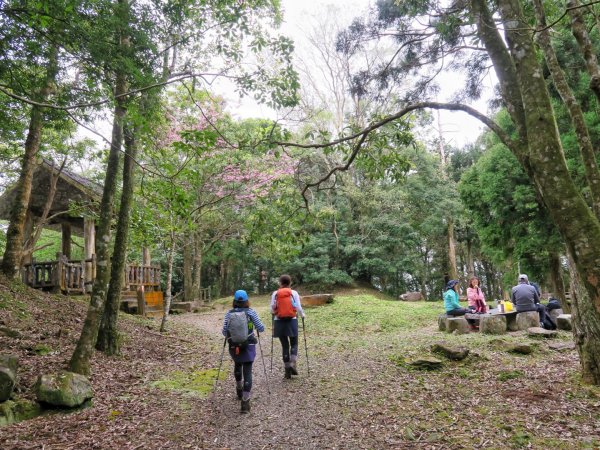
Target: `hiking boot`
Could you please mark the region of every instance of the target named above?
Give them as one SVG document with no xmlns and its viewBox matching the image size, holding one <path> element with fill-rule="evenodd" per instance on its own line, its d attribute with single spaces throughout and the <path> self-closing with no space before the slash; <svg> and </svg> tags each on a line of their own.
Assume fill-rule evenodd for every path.
<svg viewBox="0 0 600 450">
<path fill-rule="evenodd" d="M 298 375 L 298 372 L 296 368 L 296 362 L 295 360 L 290 362 L 290 366 L 289 368 L 291 372 L 292 375 Z"/>
<path fill-rule="evenodd" d="M 242 388 L 236 388 L 236 391 L 237 397 L 240 401 L 242 398 L 242 392 L 243 392 Z"/>
<path fill-rule="evenodd" d="M 292 377 L 292 368 L 290 367 L 286 367 L 285 370 L 285 376 L 284 374 L 285 379 L 291 379 Z"/>
<path fill-rule="evenodd" d="M 250 407 L 250 399 L 246 400 L 242 400 L 241 403 L 241 409 L 240 411 L 242 414 L 249 413 L 251 408 Z"/>
</svg>

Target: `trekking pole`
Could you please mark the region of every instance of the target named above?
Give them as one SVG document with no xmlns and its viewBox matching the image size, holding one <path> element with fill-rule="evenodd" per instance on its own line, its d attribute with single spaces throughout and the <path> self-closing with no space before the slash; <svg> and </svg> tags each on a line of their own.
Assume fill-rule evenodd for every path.
<svg viewBox="0 0 600 450">
<path fill-rule="evenodd" d="M 220 372 L 222 365 L 223 362 L 225 349 L 227 341 L 227 339 L 225 336 L 224 340 L 220 362 L 218 369 L 217 375 L 214 383 L 213 390 L 213 395 L 216 391 L 216 389 L 220 374 Z"/>
<path fill-rule="evenodd" d="M 307 362 L 307 366 L 308 374 L 310 377 L 310 370 L 308 353 L 307 346 L 306 334 L 304 317 L 302 317 L 303 332 L 304 338 L 305 347 L 305 351 Z"/>
<path fill-rule="evenodd" d="M 272 335 L 271 344 L 270 363 L 270 371 L 272 374 L 273 366 L 273 350 L 274 332 L 274 317 L 272 314 Z"/>
<path fill-rule="evenodd" d="M 260 339 L 260 335 L 258 331 L 257 332 L 258 340 L 261 357 L 263 363 L 263 367 L 266 383 L 268 393 L 271 394 L 268 381 L 266 369 L 266 364 L 264 360 L 264 356 Z"/>
</svg>

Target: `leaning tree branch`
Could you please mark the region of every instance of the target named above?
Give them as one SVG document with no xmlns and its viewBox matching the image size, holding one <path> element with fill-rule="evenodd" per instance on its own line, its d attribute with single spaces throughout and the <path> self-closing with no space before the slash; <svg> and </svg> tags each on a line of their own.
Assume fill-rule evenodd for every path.
<svg viewBox="0 0 600 450">
<path fill-rule="evenodd" d="M 322 178 L 314 182 L 306 184 L 301 193 L 308 210 L 308 199 L 305 193 L 312 187 L 318 186 L 327 180 L 338 171 L 347 171 L 352 164 L 370 133 L 382 127 L 387 124 L 400 119 L 411 112 L 427 108 L 439 110 L 462 111 L 479 120 L 489 128 L 496 134 L 503 144 L 507 146 L 512 152 L 516 151 L 516 144 L 508 134 L 494 121 L 470 106 L 456 103 L 451 103 L 427 102 L 416 103 L 408 106 L 398 112 L 370 125 L 362 130 L 349 136 L 325 143 L 303 144 L 288 142 L 276 142 L 277 145 L 284 146 L 302 148 L 327 148 L 360 138 L 354 147 L 346 163 L 333 168 Z"/>
<path fill-rule="evenodd" d="M 17 94 L 13 92 L 10 86 L 4 84 L 0 84 L 0 91 L 9 97 L 33 106 L 66 111 L 77 109 L 99 106 L 110 102 L 121 97 L 126 97 L 147 91 L 156 88 L 175 83 L 191 78 L 204 78 L 212 76 L 217 77 L 223 77 L 236 79 L 238 77 L 217 73 L 184 73 L 176 75 L 165 81 L 155 83 L 108 98 L 94 102 L 63 106 L 52 104 L 38 102 Z"/>
</svg>

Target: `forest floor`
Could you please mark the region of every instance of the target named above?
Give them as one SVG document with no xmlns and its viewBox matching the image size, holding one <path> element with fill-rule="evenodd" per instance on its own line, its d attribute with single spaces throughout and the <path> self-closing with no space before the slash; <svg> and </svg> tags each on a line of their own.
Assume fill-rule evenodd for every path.
<svg viewBox="0 0 600 450">
<path fill-rule="evenodd" d="M 534 340 L 519 332 L 497 337 L 472 333 L 461 337 L 437 332 L 437 316 L 442 309 L 441 302 L 395 302 L 362 290 L 345 290 L 333 304 L 306 310 L 306 331 L 310 368 L 308 376 L 304 340 L 300 338 L 299 375 L 292 380 L 284 380 L 280 346 L 275 341 L 271 373 L 270 321 L 266 297 L 250 299 L 269 329 L 261 338 L 264 366 L 260 350 L 254 366 L 254 382 L 251 414 L 241 415 L 235 394 L 231 361 L 225 353 L 222 376 L 213 395 L 212 388 L 222 349 L 221 325 L 228 301 L 217 302 L 210 312 L 172 316 L 167 336 L 157 333 L 158 322 L 125 315 L 120 322 L 123 338 L 122 355 L 112 359 L 96 353 L 91 380 L 95 390 L 93 406 L 67 414 L 55 413 L 0 428 L 0 449 L 77 449 L 294 448 L 387 449 L 524 448 L 547 449 L 600 448 L 600 389 L 580 383 L 577 351 L 549 349 L 549 341 Z M 11 338 L 0 333 L 0 349 L 20 356 L 19 397 L 32 398 L 31 388 L 38 374 L 64 369 L 76 341 L 86 309 L 85 300 L 36 293 L 0 279 L 0 326 L 18 331 L 21 337 Z M 405 362 L 418 356 L 431 356 L 430 346 L 437 342 L 468 347 L 472 353 L 461 362 L 444 361 L 440 370 L 421 371 L 410 368 Z M 535 350 L 528 356 L 507 351 L 516 343 L 532 344 Z M 562 332 L 553 342 L 571 343 L 571 334 Z"/>
</svg>

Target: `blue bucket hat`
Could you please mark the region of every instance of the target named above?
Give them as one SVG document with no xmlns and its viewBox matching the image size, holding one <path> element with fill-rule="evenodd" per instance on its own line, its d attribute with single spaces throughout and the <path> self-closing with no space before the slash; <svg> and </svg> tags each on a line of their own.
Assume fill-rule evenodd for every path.
<svg viewBox="0 0 600 450">
<path fill-rule="evenodd" d="M 446 286 L 447 291 L 449 289 L 453 289 L 459 282 L 458 280 L 449 280 Z"/>
<path fill-rule="evenodd" d="M 234 300 L 240 302 L 247 302 L 248 300 L 248 295 L 246 291 L 244 290 L 237 290 L 234 294 Z"/>
</svg>

